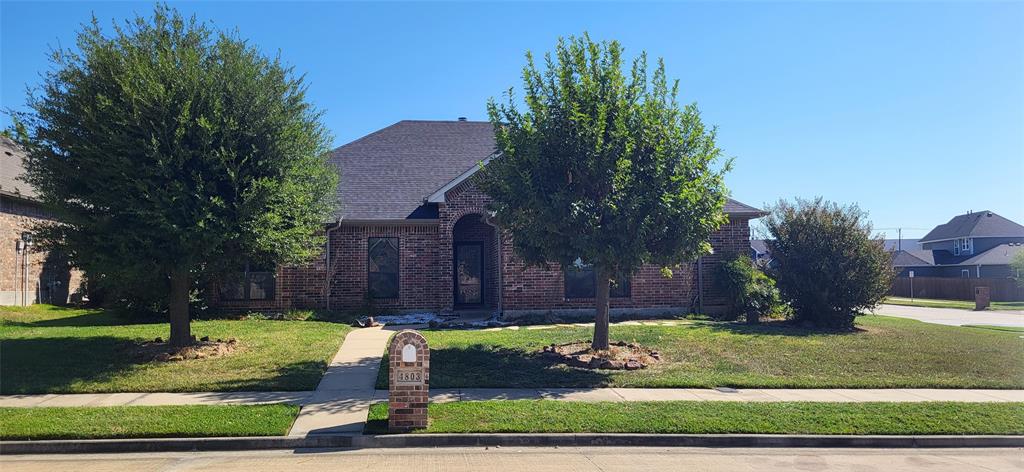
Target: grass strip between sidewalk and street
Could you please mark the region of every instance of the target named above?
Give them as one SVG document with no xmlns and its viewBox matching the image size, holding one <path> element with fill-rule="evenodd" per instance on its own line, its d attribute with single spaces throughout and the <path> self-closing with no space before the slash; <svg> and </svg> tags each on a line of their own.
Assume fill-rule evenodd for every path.
<svg viewBox="0 0 1024 472">
<path fill-rule="evenodd" d="M 972 300 L 958 300 L 930 299 L 916 298 L 912 299 L 903 297 L 888 297 L 882 302 L 885 304 L 922 307 L 937 308 L 948 308 L 970 310 L 975 310 L 975 302 Z M 1024 310 L 1024 301 L 1017 301 L 1015 302 L 990 302 L 989 310 Z"/>
<path fill-rule="evenodd" d="M 214 437 L 273 436 L 286 435 L 299 411 L 299 406 L 283 404 L 265 405 L 192 405 L 156 406 L 0 408 L 0 440 L 97 439 L 183 437 Z"/>
<path fill-rule="evenodd" d="M 666 401 L 662 402 L 584 402 L 548 400 L 519 400 L 515 401 L 471 401 L 429 404 L 429 427 L 420 433 L 640 433 L 663 434 L 818 434 L 845 435 L 1024 435 L 1024 403 L 964 403 L 942 402 L 901 403 L 731 402 Z M 366 431 L 369 435 L 387 432 L 387 403 L 378 403 L 371 406 Z"/>
</svg>

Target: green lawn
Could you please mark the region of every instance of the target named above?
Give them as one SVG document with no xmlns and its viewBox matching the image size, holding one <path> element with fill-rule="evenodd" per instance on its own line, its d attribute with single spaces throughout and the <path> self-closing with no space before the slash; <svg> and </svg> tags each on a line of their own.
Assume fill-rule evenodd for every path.
<svg viewBox="0 0 1024 472">
<path fill-rule="evenodd" d="M 590 339 L 593 327 L 561 327 L 537 330 L 461 331 L 423 330 L 431 349 L 431 386 L 436 388 L 475 387 L 712 387 L 716 386 L 790 388 L 1024 388 L 1024 339 L 1014 332 L 944 326 L 872 314 L 858 318 L 858 333 L 823 333 L 772 323 L 756 326 L 734 323 L 695 322 L 678 326 L 612 325 L 612 340 L 634 341 L 661 351 L 663 363 L 639 371 L 597 371 L 572 369 L 557 365 L 538 355 L 539 348 L 548 344 Z M 386 389 L 387 363 L 383 364 L 377 384 Z"/>
<path fill-rule="evenodd" d="M 239 349 L 224 357 L 173 362 L 135 362 L 124 351 L 131 341 L 151 340 L 157 337 L 168 338 L 167 323 L 145 323 L 120 317 L 106 311 L 63 308 L 48 306 L 0 307 L 0 394 L 50 393 L 228 391 L 237 390 L 311 390 L 315 388 L 330 359 L 337 350 L 350 327 L 341 324 L 313 321 L 229 320 L 192 321 L 192 331 L 197 337 L 238 338 Z"/>
<path fill-rule="evenodd" d="M 185 406 L 70 407 L 0 408 L 0 440 L 84 439 L 175 437 L 255 436 L 286 435 L 300 409 L 296 405 L 233 405 L 229 406 L 189 405 Z"/>
<path fill-rule="evenodd" d="M 950 308 L 974 310 L 976 304 L 972 301 L 913 298 L 889 297 L 884 300 L 884 304 L 940 308 Z M 991 302 L 989 310 L 1024 310 L 1024 302 Z"/>
<path fill-rule="evenodd" d="M 579 402 L 548 400 L 519 400 L 515 401 L 495 401 L 436 403 L 429 405 L 429 427 L 423 433 L 611 433 L 694 434 L 823 434 L 878 435 L 914 434 L 919 435 L 1024 434 L 1024 403 L 952 403 L 946 402 L 898 403 L 733 402 L 704 402 L 682 401 L 660 402 Z M 366 433 L 377 434 L 386 432 L 388 412 L 386 402 L 371 406 Z"/>
</svg>

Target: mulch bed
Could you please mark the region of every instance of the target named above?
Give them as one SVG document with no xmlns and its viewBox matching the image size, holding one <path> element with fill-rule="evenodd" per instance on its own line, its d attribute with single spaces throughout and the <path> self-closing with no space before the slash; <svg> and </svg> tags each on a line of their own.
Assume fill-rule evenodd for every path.
<svg viewBox="0 0 1024 472">
<path fill-rule="evenodd" d="M 661 357 L 659 352 L 644 347 L 634 343 L 616 342 L 611 343 L 609 350 L 594 351 L 591 347 L 591 341 L 577 341 L 564 344 L 554 344 L 544 347 L 541 351 L 543 356 L 571 367 L 586 369 L 623 370 L 636 370 L 645 368 L 660 361 Z"/>
<path fill-rule="evenodd" d="M 207 336 L 191 345 L 179 348 L 173 347 L 159 337 L 150 342 L 134 343 L 128 346 L 128 355 L 137 362 L 170 362 L 197 359 L 203 359 L 228 355 L 235 351 L 239 348 L 236 338 L 210 340 Z"/>
</svg>

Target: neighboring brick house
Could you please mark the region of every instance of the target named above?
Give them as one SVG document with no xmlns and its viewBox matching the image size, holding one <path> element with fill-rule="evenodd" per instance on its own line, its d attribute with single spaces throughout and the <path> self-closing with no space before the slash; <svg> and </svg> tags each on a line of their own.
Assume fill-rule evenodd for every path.
<svg viewBox="0 0 1024 472">
<path fill-rule="evenodd" d="M 475 172 L 495 154 L 495 143 L 490 122 L 453 121 L 402 121 L 337 148 L 330 159 L 340 170 L 339 198 L 342 206 L 338 221 L 326 229 L 330 241 L 323 257 L 308 264 L 247 273 L 216 291 L 215 305 L 230 309 L 281 310 L 293 308 L 370 309 L 376 312 L 449 312 L 463 310 L 497 312 L 509 317 L 532 312 L 591 310 L 594 305 L 594 275 L 586 266 L 564 271 L 556 265 L 545 268 L 527 267 L 514 256 L 510 240 L 486 218 L 488 197 L 473 185 Z M 666 278 L 657 266 L 645 266 L 612 290 L 611 312 L 699 310 L 711 311 L 725 303 L 713 288 L 712 275 L 723 254 L 750 251 L 748 220 L 763 216 L 763 211 L 729 199 L 725 209 L 731 220 L 710 238 L 715 253 L 674 271 L 674 277 Z"/>
<path fill-rule="evenodd" d="M 0 136 L 0 305 L 27 305 L 37 303 L 65 304 L 80 290 L 81 276 L 79 271 L 71 270 L 67 263 L 59 254 L 39 251 L 32 242 L 31 231 L 35 223 L 52 219 L 38 202 L 36 191 L 19 178 L 24 174 L 24 154 L 17 144 L 5 137 Z"/>
<path fill-rule="evenodd" d="M 916 277 L 976 278 L 1004 278 L 1021 276 L 1011 270 L 1010 263 L 1016 254 L 1024 250 L 1024 226 L 987 210 L 957 215 L 948 222 L 937 226 L 914 244 L 904 243 L 902 248 L 894 253 L 894 265 L 900 277 L 909 277 L 910 271 L 914 271 Z"/>
</svg>

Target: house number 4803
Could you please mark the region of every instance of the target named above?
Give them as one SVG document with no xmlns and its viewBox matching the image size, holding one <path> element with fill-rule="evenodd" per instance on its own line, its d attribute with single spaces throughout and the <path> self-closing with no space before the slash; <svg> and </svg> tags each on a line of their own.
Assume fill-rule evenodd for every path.
<svg viewBox="0 0 1024 472">
<path fill-rule="evenodd" d="M 422 382 L 422 372 L 420 371 L 399 370 L 396 374 L 396 381 L 399 383 L 418 383 Z"/>
</svg>

